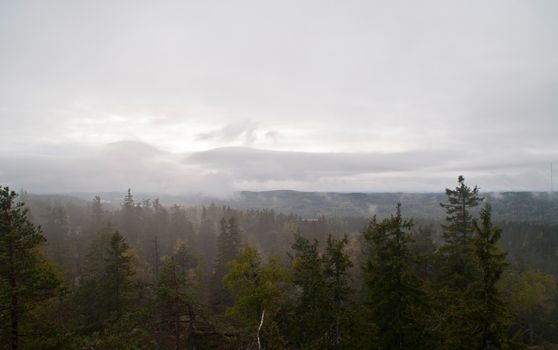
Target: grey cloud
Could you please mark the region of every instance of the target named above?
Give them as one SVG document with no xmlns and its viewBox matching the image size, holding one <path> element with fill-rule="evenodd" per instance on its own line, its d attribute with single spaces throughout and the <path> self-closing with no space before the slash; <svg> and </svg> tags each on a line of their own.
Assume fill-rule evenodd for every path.
<svg viewBox="0 0 558 350">
<path fill-rule="evenodd" d="M 136 141 L 123 141 L 96 148 L 83 148 L 74 153 L 71 146 L 52 146 L 46 152 L 12 155 L 0 152 L 0 183 L 33 191 L 44 192 L 115 191 L 131 187 L 147 192 L 178 193 L 206 193 L 214 195 L 227 195 L 236 190 L 287 189 L 322 191 L 438 191 L 445 186 L 452 186 L 458 174 L 463 174 L 486 190 L 527 189 L 546 189 L 546 168 L 537 163 L 530 166 L 524 166 L 526 160 L 519 158 L 516 163 L 492 158 L 484 159 L 467 152 L 460 153 L 443 151 L 425 150 L 391 153 L 324 153 L 273 151 L 240 147 L 222 148 L 187 154 L 162 151 L 151 145 Z"/>
<path fill-rule="evenodd" d="M 82 151 L 79 156 L 60 146 L 55 155 L 33 154 L 12 156 L 0 153 L 0 163 L 4 165 L 0 170 L 0 183 L 16 188 L 23 188 L 36 192 L 66 192 L 99 191 L 105 189 L 109 191 L 116 191 L 131 187 L 144 191 L 168 193 L 178 193 L 204 192 L 216 195 L 223 195 L 231 192 L 228 180 L 224 182 L 220 174 L 201 174 L 199 169 L 190 168 L 180 163 L 181 156 L 162 151 L 145 143 L 134 141 L 124 141 Z"/>
<path fill-rule="evenodd" d="M 469 174 L 485 187 L 504 190 L 547 189 L 549 161 L 558 161 L 558 45 L 557 2 L 508 0 L 455 2 L 361 1 L 328 2 L 308 0 L 216 2 L 162 1 L 36 1 L 22 0 L 2 3 L 0 14 L 0 181 L 40 190 L 119 190 L 135 184 L 148 190 L 180 191 L 290 188 L 345 190 L 421 190 L 438 188 L 448 178 L 451 186 L 457 173 Z M 218 149 L 227 146 L 245 146 L 305 152 L 277 152 L 249 149 Z M 148 140 L 153 146 L 129 143 L 103 144 L 124 139 Z M 175 152 L 214 149 L 187 155 Z M 331 153 L 308 153 L 316 149 Z"/>
<path fill-rule="evenodd" d="M 241 178 L 250 178 L 262 181 L 268 180 L 289 180 L 293 179 L 311 181 L 320 177 L 355 175 L 369 173 L 400 172 L 426 169 L 440 166 L 452 158 L 453 154 L 443 151 L 414 151 L 385 154 L 365 153 L 317 153 L 261 150 L 248 148 L 234 147 L 230 148 L 223 148 L 192 154 L 184 160 L 185 164 L 194 164 L 211 169 L 233 174 Z"/>
</svg>

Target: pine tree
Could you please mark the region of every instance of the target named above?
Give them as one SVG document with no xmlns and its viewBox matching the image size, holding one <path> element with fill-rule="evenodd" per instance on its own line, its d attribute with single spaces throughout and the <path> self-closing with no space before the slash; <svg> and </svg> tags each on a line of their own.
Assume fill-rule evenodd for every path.
<svg viewBox="0 0 558 350">
<path fill-rule="evenodd" d="M 0 339 L 3 344 L 9 345 L 10 349 L 15 350 L 21 347 L 21 336 L 20 331 L 31 312 L 37 305 L 53 296 L 58 287 L 60 282 L 51 266 L 47 264 L 39 249 L 46 241 L 40 230 L 29 221 L 23 202 L 16 203 L 17 194 L 4 186 L 0 191 L 0 323 Z"/>
<path fill-rule="evenodd" d="M 409 232 L 413 225 L 412 221 L 403 219 L 401 215 L 400 204 L 397 204 L 395 215 L 378 222 L 376 218 L 372 219 L 364 233 L 364 237 L 367 245 L 367 255 L 364 270 L 368 286 L 368 303 L 371 312 L 370 317 L 372 322 L 377 328 L 377 337 L 375 346 L 380 349 L 414 349 L 429 348 L 428 337 L 424 329 L 427 306 L 426 296 L 421 288 L 420 281 L 412 272 L 412 267 L 414 259 L 409 250 L 410 239 Z"/>
</svg>

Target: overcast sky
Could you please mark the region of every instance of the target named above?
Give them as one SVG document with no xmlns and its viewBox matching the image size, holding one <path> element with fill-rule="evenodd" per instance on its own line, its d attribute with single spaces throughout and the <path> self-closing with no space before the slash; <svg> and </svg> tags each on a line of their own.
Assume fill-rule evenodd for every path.
<svg viewBox="0 0 558 350">
<path fill-rule="evenodd" d="M 550 186 L 550 161 L 558 169 L 558 1 L 517 0 L 487 1 L 306 1 L 300 0 L 262 1 L 16 1 L 0 0 L 0 184 L 35 192 L 122 191 L 131 186 L 135 191 L 219 194 L 239 190 L 290 189 L 320 191 L 439 191 L 454 184 L 458 174 L 487 191 L 526 190 L 547 191 Z"/>
</svg>

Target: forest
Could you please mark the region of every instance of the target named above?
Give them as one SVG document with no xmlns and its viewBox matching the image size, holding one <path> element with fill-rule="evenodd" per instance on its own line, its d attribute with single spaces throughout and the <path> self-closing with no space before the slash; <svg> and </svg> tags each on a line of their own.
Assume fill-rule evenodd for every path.
<svg viewBox="0 0 558 350">
<path fill-rule="evenodd" d="M 364 217 L 331 215 L 312 218 L 278 212 L 268 208 L 250 209 L 219 205 L 163 205 L 158 198 L 137 200 L 129 189 L 116 208 L 97 196 L 88 201 L 61 201 L 51 196 L 39 196 L 2 187 L 0 193 L 0 343 L 3 349 L 407 349 L 506 349 L 549 348 L 558 343 L 558 225 L 552 222 L 494 220 L 492 205 L 475 186 L 468 186 L 460 175 L 455 188 L 446 189 L 439 207 L 445 214 L 444 220 L 408 217 L 403 204 L 392 202 L 390 215 Z"/>
</svg>

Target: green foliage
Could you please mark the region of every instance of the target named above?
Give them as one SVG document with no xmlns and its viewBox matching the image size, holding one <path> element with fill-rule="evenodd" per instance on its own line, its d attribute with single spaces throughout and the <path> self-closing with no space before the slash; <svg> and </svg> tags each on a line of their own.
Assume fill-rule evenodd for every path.
<svg viewBox="0 0 558 350">
<path fill-rule="evenodd" d="M 277 257 L 270 257 L 266 264 L 262 264 L 261 258 L 257 250 L 247 245 L 241 252 L 237 260 L 233 261 L 229 264 L 229 271 L 223 279 L 224 285 L 230 292 L 234 300 L 233 306 L 227 309 L 227 314 L 237 321 L 248 344 L 260 342 L 265 349 L 278 349 L 284 347 L 284 341 L 279 333 L 276 318 L 284 303 L 285 292 L 289 277 L 287 270 L 281 264 Z"/>
<path fill-rule="evenodd" d="M 438 323 L 444 346 L 450 349 L 506 349 L 512 345 L 509 338 L 509 328 L 512 317 L 498 287 L 502 275 L 507 264 L 506 255 L 498 245 L 502 230 L 492 225 L 491 208 L 488 204 L 480 211 L 480 220 L 474 219 L 471 210 L 483 200 L 478 194 L 478 188 L 471 189 L 464 184 L 464 180 L 461 175 L 458 180 L 459 186 L 454 190 L 447 189 L 448 202 L 442 205 L 447 211 L 447 225 L 443 225 L 445 244 L 441 249 L 441 260 L 444 264 L 441 268 L 441 277 L 438 282 L 437 301 L 441 306 L 437 311 Z"/>
<path fill-rule="evenodd" d="M 558 328 L 558 319 L 556 318 L 558 289 L 555 276 L 531 270 L 520 272 L 521 271 L 510 270 L 503 275 L 502 288 L 506 299 L 512 312 L 515 316 L 514 327 L 520 331 L 523 335 L 523 341 L 528 344 L 540 344 L 546 339 L 552 339 L 556 341 L 556 336 Z"/>
<path fill-rule="evenodd" d="M 339 349 L 350 348 L 353 322 L 353 306 L 351 300 L 353 291 L 350 285 L 349 269 L 352 267 L 352 263 L 346 251 L 348 240 L 346 236 L 340 239 L 336 239 L 329 235 L 325 252 L 320 254 L 317 241 L 311 242 L 297 234 L 293 245 L 294 255 L 291 262 L 293 273 L 293 282 L 298 292 L 295 298 L 295 303 L 289 328 L 291 335 L 291 340 L 297 348 L 312 349 Z"/>
<path fill-rule="evenodd" d="M 331 320 L 328 328 L 327 343 L 326 348 L 342 349 L 351 348 L 353 321 L 353 311 L 354 305 L 352 304 L 351 297 L 354 291 L 350 286 L 351 282 L 349 274 L 349 270 L 353 265 L 351 260 L 346 250 L 348 240 L 346 235 L 340 239 L 336 239 L 329 235 L 327 242 L 326 250 L 322 257 L 323 270 L 325 282 L 326 298 Z"/>
<path fill-rule="evenodd" d="M 232 217 L 227 221 L 223 218 L 220 223 L 221 232 L 218 238 L 218 251 L 216 267 L 216 274 L 222 278 L 228 269 L 228 263 L 236 259 L 241 248 L 240 230 L 234 217 Z"/>
<path fill-rule="evenodd" d="M 24 336 L 20 348 L 25 349 L 42 349 L 46 350 L 71 349 L 80 349 L 80 345 L 79 338 L 76 333 L 75 324 L 71 321 L 75 314 L 75 310 L 71 308 L 71 302 L 66 290 L 61 290 L 61 293 L 54 297 L 37 304 L 27 315 L 28 321 L 22 324 L 21 331 Z"/>
<path fill-rule="evenodd" d="M 422 225 L 412 232 L 412 241 L 410 244 L 411 253 L 416 257 L 415 273 L 425 282 L 429 282 L 435 271 L 437 247 L 434 241 L 434 229 L 432 225 Z"/>
<path fill-rule="evenodd" d="M 105 259 L 105 270 L 104 278 L 108 296 L 109 305 L 115 313 L 116 320 L 119 320 L 122 315 L 123 309 L 129 297 L 129 291 L 131 287 L 131 282 L 130 278 L 134 273 L 132 265 L 131 256 L 124 238 L 117 230 L 111 236 Z"/>
<path fill-rule="evenodd" d="M 67 212 L 63 206 L 59 205 L 56 205 L 49 208 L 48 212 L 45 215 L 46 222 L 42 226 L 42 232 L 48 240 L 45 246 L 45 250 L 49 257 L 59 266 L 69 269 L 69 263 L 68 261 L 70 257 L 65 250 L 64 246 L 69 237 L 70 231 Z"/>
<path fill-rule="evenodd" d="M 141 222 L 140 221 L 140 214 L 141 206 L 135 203 L 131 190 L 132 189 L 128 189 L 126 196 L 124 198 L 121 208 L 119 220 L 119 226 L 121 230 L 124 234 L 132 243 L 137 244 L 138 234 L 141 230 L 140 229 Z"/>
<path fill-rule="evenodd" d="M 465 185 L 463 176 L 459 176 L 456 190 L 446 189 L 447 203 L 440 204 L 446 211 L 446 224 L 442 225 L 443 231 L 444 244 L 440 249 L 439 264 L 436 296 L 436 301 L 440 304 L 436 316 L 438 328 L 444 344 L 448 349 L 468 349 L 475 348 L 478 344 L 479 323 L 477 319 L 482 312 L 477 309 L 479 301 L 473 290 L 473 285 L 481 282 L 483 276 L 480 267 L 474 242 L 474 227 L 472 210 L 484 199 L 479 196 L 477 187 L 471 188 Z"/>
<path fill-rule="evenodd" d="M 477 188 L 468 188 L 460 176 L 456 189 L 446 190 L 446 223 L 440 228 L 436 222 L 420 221 L 417 229 L 398 212 L 384 220 L 373 219 L 362 237 L 354 236 L 367 219 L 319 216 L 314 221 L 269 210 L 242 210 L 213 204 L 203 207 L 165 206 L 157 200 L 137 200 L 129 191 L 120 207 L 97 196 L 91 204 L 66 198 L 29 195 L 36 225 L 41 223 L 50 244 L 44 246 L 50 260 L 55 260 L 66 284 L 61 293 L 45 288 L 56 274 L 38 248 L 45 239 L 31 234 L 13 242 L 30 248 L 18 268 L 18 311 L 19 349 L 256 349 L 258 337 L 262 349 L 411 349 L 503 349 L 515 345 L 508 339 L 516 333 L 526 344 L 558 343 L 558 294 L 556 288 L 558 245 L 557 226 L 531 223 L 540 216 L 532 194 L 502 195 L 520 202 L 533 216 L 529 223 L 498 222 L 505 235 L 491 223 L 491 209 L 475 209 L 481 201 Z M 24 228 L 6 232 L 5 218 L 1 218 L 0 259 L 0 303 L 0 348 L 9 346 L 11 331 L 11 295 L 6 262 L 9 235 L 34 231 Z M 440 199 L 438 194 L 403 196 L 399 194 L 349 195 L 336 197 L 358 200 L 359 205 L 375 197 L 379 216 L 388 216 L 387 206 L 399 199 L 430 212 Z M 515 207 L 494 202 L 494 217 L 515 218 Z M 272 254 L 284 252 L 292 244 L 289 266 Z M 363 257 L 363 278 L 354 278 L 358 272 L 351 261 Z M 323 202 L 323 198 L 300 206 L 302 213 Z M 241 249 L 240 231 L 244 239 L 254 245 Z M 510 251 L 510 267 L 503 249 Z M 299 231 L 294 243 L 290 242 L 293 233 Z M 117 227 L 124 236 L 113 233 Z"/>
<path fill-rule="evenodd" d="M 160 349 L 154 340 L 151 333 L 144 328 L 138 325 L 138 322 L 129 314 L 122 316 L 122 319 L 117 322 L 107 324 L 98 332 L 93 333 L 92 335 L 84 338 L 80 345 L 80 349 L 89 349 L 102 350 L 107 349 L 130 350 L 156 350 Z"/>
<path fill-rule="evenodd" d="M 98 331 L 108 323 L 116 322 L 121 319 L 130 304 L 130 300 L 133 287 L 131 278 L 134 273 L 132 262 L 132 255 L 124 238 L 119 232 L 115 232 L 101 234 L 91 245 L 85 267 L 85 272 L 76 296 L 83 317 L 82 324 L 86 333 Z"/>
<path fill-rule="evenodd" d="M 364 233 L 364 237 L 367 245 L 367 254 L 364 269 L 369 291 L 367 295 L 367 303 L 370 309 L 370 320 L 377 328 L 377 337 L 374 341 L 376 347 L 380 349 L 426 349 L 430 348 L 428 335 L 424 328 L 427 323 L 425 313 L 428 309 L 427 298 L 421 287 L 420 281 L 412 272 L 414 258 L 410 252 L 409 247 L 411 241 L 410 232 L 413 225 L 411 221 L 402 218 L 400 204 L 398 204 L 394 215 L 379 222 L 373 217 Z"/>
<path fill-rule="evenodd" d="M 0 191 L 0 343 L 4 344 L 12 349 L 27 348 L 26 341 L 22 339 L 21 330 L 32 331 L 36 328 L 33 325 L 40 321 L 33 317 L 38 307 L 46 303 L 55 296 L 60 284 L 60 279 L 51 265 L 47 263 L 39 248 L 46 240 L 39 229 L 29 221 L 26 210 L 23 203 L 16 203 L 17 194 L 4 186 Z M 32 343 L 41 346 L 51 340 L 53 335 L 46 332 L 32 335 Z"/>
<path fill-rule="evenodd" d="M 477 329 L 470 335 L 477 338 L 477 349 L 506 349 L 508 345 L 507 333 L 511 319 L 511 316 L 497 286 L 506 265 L 506 256 L 497 245 L 501 235 L 501 229 L 493 226 L 491 216 L 491 207 L 487 204 L 480 212 L 480 223 L 474 220 L 473 225 L 476 234 L 474 238 L 475 253 L 481 274 L 481 279 L 471 285 L 468 292 L 476 302 L 471 307 Z"/>
<path fill-rule="evenodd" d="M 327 309 L 322 306 L 326 305 L 327 296 L 322 262 L 318 249 L 318 241 L 311 242 L 297 234 L 292 247 L 294 254 L 291 263 L 293 274 L 293 282 L 299 292 L 297 296 L 292 318 L 292 325 L 290 328 L 291 335 L 290 337 L 296 347 L 311 349 L 321 347 L 324 343 L 323 339 L 329 322 Z"/>
<path fill-rule="evenodd" d="M 466 290 L 470 283 L 477 278 L 477 271 L 474 259 L 474 250 L 472 241 L 473 231 L 473 217 L 470 211 L 474 208 L 484 199 L 479 196 L 479 191 L 478 187 L 471 188 L 465 185 L 463 176 L 459 176 L 458 181 L 459 185 L 454 190 L 446 189 L 447 203 L 441 203 L 441 205 L 446 211 L 446 224 L 441 226 L 444 229 L 443 236 L 445 243 L 441 250 L 444 257 L 444 264 L 441 270 L 443 284 L 447 286 L 451 291 L 457 291 L 462 292 Z"/>
<path fill-rule="evenodd" d="M 173 339 L 174 349 L 180 349 L 184 346 L 193 346 L 193 334 L 195 330 L 195 313 L 192 292 L 192 285 L 191 281 L 193 273 L 192 268 L 195 267 L 195 263 L 184 245 L 181 244 L 174 255 L 165 259 L 156 286 L 155 293 L 160 320 L 158 329 L 165 335 L 170 335 Z"/>
<path fill-rule="evenodd" d="M 213 277 L 212 287 L 213 299 L 213 303 L 216 308 L 220 310 L 231 303 L 230 296 L 225 289 L 222 288 L 222 283 L 223 277 L 229 272 L 229 263 L 237 258 L 241 248 L 240 230 L 234 217 L 231 217 L 228 221 L 223 217 L 220 222 L 221 231 L 217 241 L 218 247 Z"/>
</svg>

